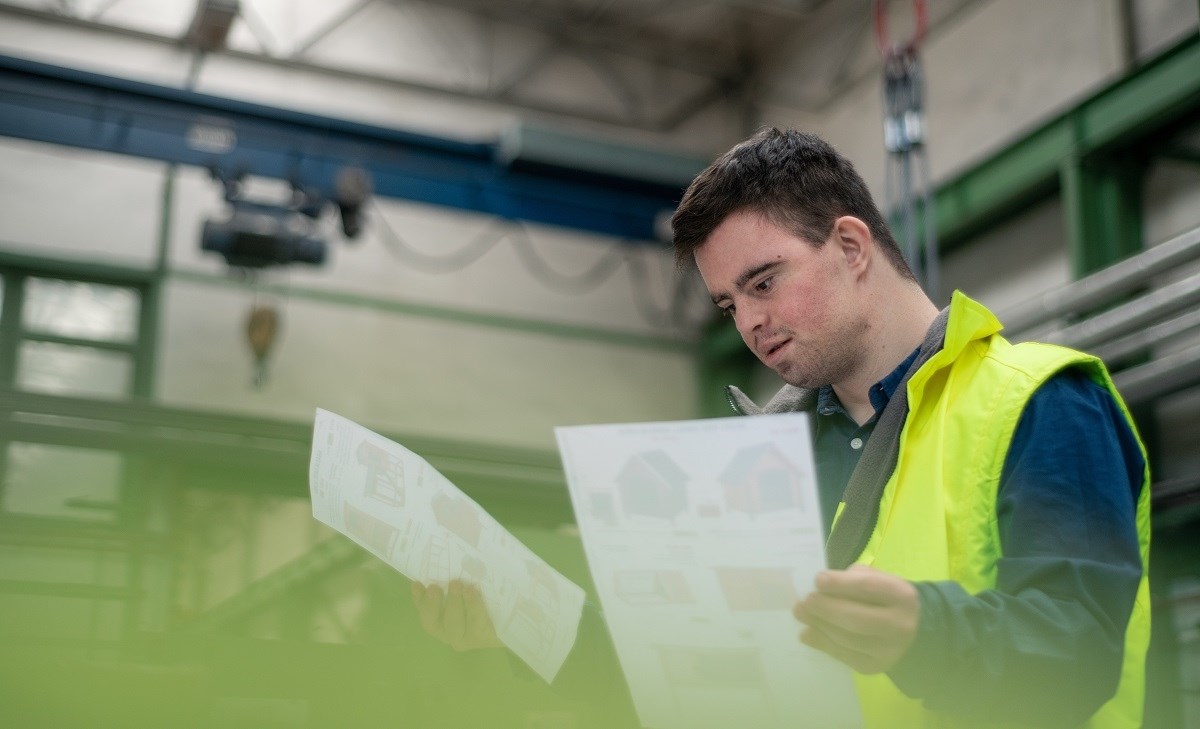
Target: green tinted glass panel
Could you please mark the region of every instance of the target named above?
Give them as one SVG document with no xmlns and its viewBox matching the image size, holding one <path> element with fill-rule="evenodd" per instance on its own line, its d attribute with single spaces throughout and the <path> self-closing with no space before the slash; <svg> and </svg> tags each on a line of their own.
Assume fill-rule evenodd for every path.
<svg viewBox="0 0 1200 729">
<path fill-rule="evenodd" d="M 23 316 L 23 324 L 27 331 L 111 342 L 134 342 L 137 334 L 139 295 L 134 289 L 75 281 L 31 277 L 26 282 Z"/>
<path fill-rule="evenodd" d="M 133 362 L 129 354 L 55 343 L 27 341 L 19 346 L 16 382 L 17 389 L 49 394 L 110 397 L 122 397 L 130 394 Z"/>
<path fill-rule="evenodd" d="M 114 522 L 117 518 L 117 507 L 123 463 L 123 454 L 99 450 L 18 442 L 9 444 L 3 495 L 3 510 L 8 513 L 33 516 L 67 518 L 96 522 Z"/>
</svg>

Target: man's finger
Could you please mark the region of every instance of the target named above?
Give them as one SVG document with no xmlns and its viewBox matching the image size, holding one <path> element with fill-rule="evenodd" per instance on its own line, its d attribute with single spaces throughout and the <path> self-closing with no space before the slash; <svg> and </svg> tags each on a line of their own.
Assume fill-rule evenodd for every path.
<svg viewBox="0 0 1200 729">
<path fill-rule="evenodd" d="M 867 636 L 881 636 L 890 635 L 908 628 L 902 612 L 887 608 L 832 596 L 821 593 L 812 593 L 802 603 L 802 613 L 796 616 L 803 622 L 809 622 L 809 618 L 818 618 L 827 624 L 835 626 L 839 629 Z"/>
<path fill-rule="evenodd" d="M 421 589 L 421 600 L 418 606 L 418 613 L 423 629 L 436 638 L 444 639 L 444 631 L 442 623 L 442 609 L 443 597 L 441 588 L 435 585 L 431 585 Z"/>
<path fill-rule="evenodd" d="M 463 650 L 465 646 L 465 639 L 466 622 L 463 595 L 463 584 L 458 581 L 452 581 L 448 587 L 445 607 L 443 613 L 443 626 L 446 638 L 456 650 Z"/>
<path fill-rule="evenodd" d="M 818 573 L 815 580 L 815 585 L 818 591 L 824 594 L 881 606 L 886 606 L 910 599 L 915 595 L 915 590 L 906 580 L 865 566 L 857 565 L 849 570 L 828 570 Z"/>
<path fill-rule="evenodd" d="M 834 658 L 861 673 L 876 673 L 881 670 L 875 657 L 871 655 L 847 647 L 839 643 L 821 629 L 810 626 L 802 631 L 800 637 L 801 642 Z"/>
<path fill-rule="evenodd" d="M 810 613 L 805 621 L 806 625 L 829 641 L 849 651 L 856 653 L 875 655 L 884 649 L 888 637 L 877 634 L 865 634 L 843 628 L 837 624 Z"/>
<path fill-rule="evenodd" d="M 491 625 L 491 620 L 481 593 L 476 586 L 468 586 L 464 592 L 464 604 L 466 611 L 466 620 L 468 633 L 474 636 L 485 637 Z"/>
</svg>

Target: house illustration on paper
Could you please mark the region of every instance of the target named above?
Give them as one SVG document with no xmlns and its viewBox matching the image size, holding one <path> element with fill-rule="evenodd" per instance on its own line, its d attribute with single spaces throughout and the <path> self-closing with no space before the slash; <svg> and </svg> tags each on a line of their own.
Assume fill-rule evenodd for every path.
<svg viewBox="0 0 1200 729">
<path fill-rule="evenodd" d="M 631 457 L 616 477 L 617 486 L 624 512 L 628 515 L 638 515 L 671 519 L 683 513 L 687 507 L 687 475 L 662 449 L 640 453 Z"/>
<path fill-rule="evenodd" d="M 806 508 L 801 487 L 803 472 L 792 463 L 772 443 L 743 448 L 733 458 L 728 466 L 719 476 L 727 507 L 731 511 L 741 511 L 753 516 L 774 511 Z"/>
<path fill-rule="evenodd" d="M 617 524 L 617 515 L 615 503 L 615 496 L 611 491 L 595 489 L 587 493 L 587 497 L 592 517 L 603 523 L 611 528 Z"/>
</svg>

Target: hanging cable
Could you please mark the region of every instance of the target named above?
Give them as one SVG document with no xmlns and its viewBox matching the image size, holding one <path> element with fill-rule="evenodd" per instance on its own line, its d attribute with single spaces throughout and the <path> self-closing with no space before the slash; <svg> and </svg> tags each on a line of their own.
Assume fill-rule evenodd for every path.
<svg viewBox="0 0 1200 729">
<path fill-rule="evenodd" d="M 504 230 L 496 230 L 499 226 L 497 220 L 460 249 L 449 254 L 439 255 L 429 254 L 412 247 L 390 224 L 377 203 L 371 220 L 381 223 L 383 242 L 390 253 L 417 269 L 427 273 L 443 274 L 461 271 L 479 259 L 501 241 L 509 232 Z"/>
<path fill-rule="evenodd" d="M 665 307 L 661 307 L 651 299 L 650 290 L 650 277 L 644 262 L 636 256 L 630 256 L 628 260 L 630 271 L 630 281 L 634 305 L 644 321 L 657 328 L 667 328 L 673 323 L 672 306 L 669 302 Z"/>
<path fill-rule="evenodd" d="M 549 264 L 536 250 L 525 226 L 518 222 L 517 229 L 511 239 L 516 253 L 528 271 L 547 287 L 561 293 L 574 294 L 586 293 L 597 288 L 615 275 L 625 261 L 627 241 L 621 241 L 614 243 L 606 255 L 600 259 L 588 269 L 579 274 L 564 274 L 552 268 Z"/>
<path fill-rule="evenodd" d="M 673 266 L 664 274 L 672 277 L 670 281 L 661 282 L 661 288 L 669 291 L 667 304 L 663 306 L 652 300 L 650 274 L 644 261 L 634 254 L 627 257 L 630 269 L 630 280 L 634 303 L 639 313 L 646 322 L 658 328 L 677 328 L 686 331 L 692 331 L 711 319 L 715 310 L 706 307 L 703 313 L 693 321 L 689 321 L 687 313 L 690 303 L 702 299 L 692 295 L 692 290 L 699 282 L 699 277 L 685 272 Z"/>
<path fill-rule="evenodd" d="M 565 274 L 556 270 L 538 254 L 525 226 L 518 221 L 513 222 L 497 219 L 462 248 L 447 255 L 432 255 L 416 249 L 397 233 L 377 206 L 373 219 L 381 221 L 384 242 L 389 251 L 408 264 L 427 273 L 443 274 L 461 271 L 474 263 L 505 239 L 509 239 L 519 259 L 529 272 L 547 287 L 563 293 L 585 293 L 596 288 L 612 277 L 622 264 L 624 242 L 615 243 L 610 251 L 590 268 L 579 274 Z"/>
<path fill-rule="evenodd" d="M 924 118 L 924 78 L 918 51 L 928 25 L 926 0 L 913 0 L 915 28 L 912 37 L 902 44 L 892 43 L 888 32 L 887 0 L 874 0 L 874 22 L 877 45 L 883 57 L 884 143 L 888 156 L 885 174 L 885 205 L 895 223 L 892 227 L 900 232 L 901 246 L 906 258 L 929 297 L 938 300 L 938 263 L 935 214 L 926 144 L 926 126 Z M 923 224 L 918 222 L 918 208 Z"/>
<path fill-rule="evenodd" d="M 518 259 L 529 273 L 545 287 L 561 294 L 581 295 L 596 289 L 617 274 L 622 267 L 628 267 L 632 288 L 632 299 L 639 315 L 654 328 L 695 327 L 700 323 L 687 321 L 686 311 L 693 279 L 673 271 L 674 281 L 662 283 L 662 288 L 670 291 L 667 305 L 661 306 L 652 300 L 650 275 L 645 262 L 628 248 L 630 241 L 624 240 L 614 243 L 608 252 L 581 273 L 564 273 L 551 266 L 537 250 L 526 226 L 520 221 L 496 220 L 459 249 L 448 254 L 434 255 L 415 249 L 389 222 L 377 203 L 371 221 L 379 221 L 384 245 L 389 252 L 400 260 L 423 272 L 437 274 L 453 273 L 469 267 L 506 239 L 510 242 Z"/>
</svg>

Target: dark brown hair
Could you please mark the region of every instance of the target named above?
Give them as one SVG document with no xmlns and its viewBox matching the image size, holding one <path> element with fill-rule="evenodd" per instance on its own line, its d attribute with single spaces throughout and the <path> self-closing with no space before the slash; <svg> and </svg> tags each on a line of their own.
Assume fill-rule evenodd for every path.
<svg viewBox="0 0 1200 729">
<path fill-rule="evenodd" d="M 905 278 L 916 280 L 863 180 L 849 161 L 817 136 L 799 131 L 764 128 L 752 137 L 729 150 L 696 177 L 686 191 L 672 219 L 675 260 L 681 266 L 689 264 L 695 252 L 730 214 L 745 210 L 761 213 L 770 221 L 818 247 L 826 241 L 837 218 L 847 215 L 859 218 L 867 225 L 876 243 L 894 268 Z"/>
</svg>

